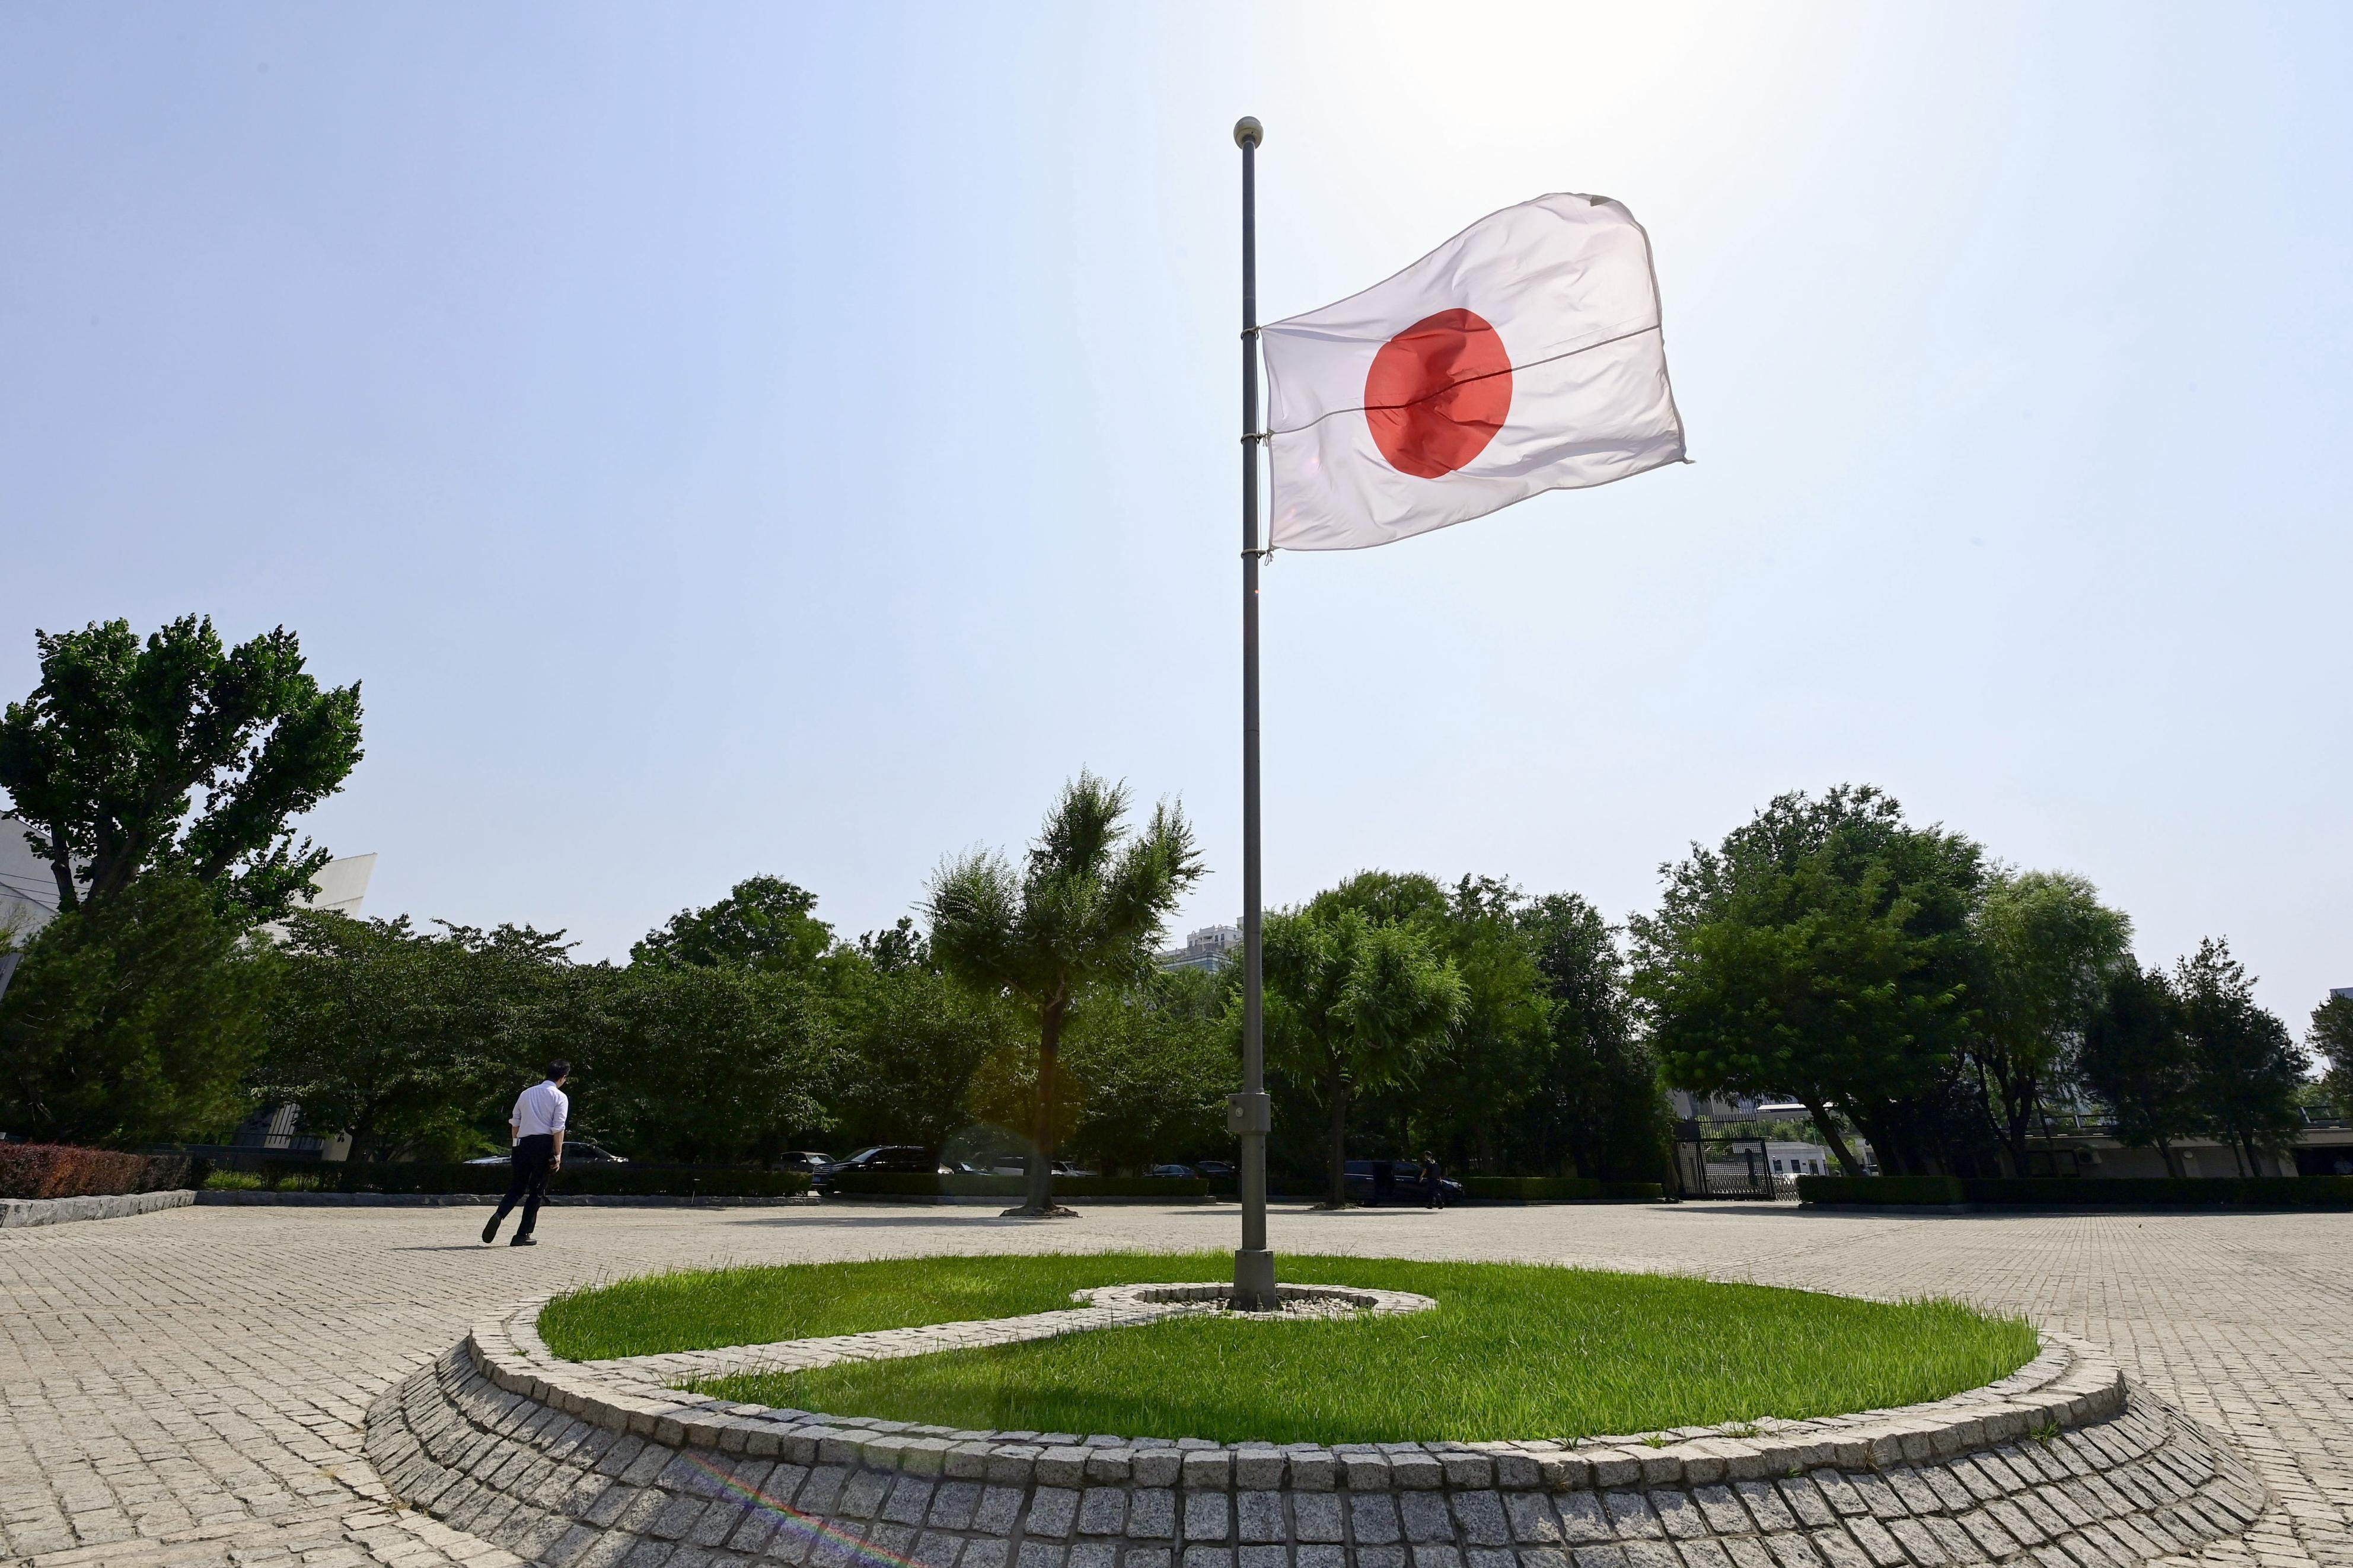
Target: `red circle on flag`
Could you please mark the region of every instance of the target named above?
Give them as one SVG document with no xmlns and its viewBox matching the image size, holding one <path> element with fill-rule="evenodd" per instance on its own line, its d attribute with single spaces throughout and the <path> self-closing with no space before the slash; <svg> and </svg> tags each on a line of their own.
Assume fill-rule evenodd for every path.
<svg viewBox="0 0 2353 1568">
<path fill-rule="evenodd" d="M 1441 478 L 1474 459 L 1490 443 L 1507 417 L 1512 399 L 1512 374 L 1508 356 L 1497 332 L 1488 321 L 1465 308 L 1434 313 L 1399 332 L 1377 351 L 1367 374 L 1364 399 L 1367 424 L 1381 455 L 1398 471 L 1426 479 Z"/>
</svg>

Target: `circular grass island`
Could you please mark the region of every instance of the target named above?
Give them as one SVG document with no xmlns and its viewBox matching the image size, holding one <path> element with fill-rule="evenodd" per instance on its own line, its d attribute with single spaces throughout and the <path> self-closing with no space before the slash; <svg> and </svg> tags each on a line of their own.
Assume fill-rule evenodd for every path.
<svg viewBox="0 0 2353 1568">
<path fill-rule="evenodd" d="M 735 1402 L 951 1427 L 1240 1442 L 1342 1444 L 1583 1437 L 1820 1416 L 1924 1403 L 1995 1382 L 2032 1360 L 2040 1346 L 2032 1327 L 1949 1301 L 1880 1302 L 1787 1289 L 1545 1266 L 1310 1256 L 1284 1259 L 1290 1279 L 1428 1297 L 1434 1311 L 1289 1321 L 1289 1315 L 1192 1314 L 1131 1327 L 816 1367 L 681 1380 L 695 1392 Z M 567 1361 L 606 1361 L 1050 1313 L 1071 1309 L 1075 1293 L 1101 1286 L 1212 1280 L 1231 1262 L 1224 1254 L 942 1257 L 671 1273 L 628 1280 L 556 1299 L 540 1313 L 539 1331 L 550 1351 Z"/>
<path fill-rule="evenodd" d="M 368 1412 L 366 1454 L 397 1500 L 549 1568 L 658 1563 L 663 1568 L 1936 1568 L 1971 1563 L 2128 1565 L 2182 1554 L 2247 1529 L 2265 1505 L 2262 1485 L 2226 1447 L 2126 1380 L 2101 1349 L 1949 1300 L 1879 1301 L 1703 1279 L 1524 1265 L 1287 1256 L 1283 1314 L 1224 1310 L 1226 1254 L 1113 1254 L 917 1258 L 666 1273 L 517 1303 L 476 1324 L 463 1342 L 392 1385 Z"/>
</svg>

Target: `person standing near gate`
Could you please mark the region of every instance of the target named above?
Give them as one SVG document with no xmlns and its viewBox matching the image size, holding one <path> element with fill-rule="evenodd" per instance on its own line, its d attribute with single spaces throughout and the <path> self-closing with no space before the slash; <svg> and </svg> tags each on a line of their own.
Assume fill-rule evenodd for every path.
<svg viewBox="0 0 2353 1568">
<path fill-rule="evenodd" d="M 522 1091 L 511 1113 L 512 1172 L 509 1186 L 501 1205 L 480 1232 L 483 1243 L 491 1244 L 501 1223 L 520 1201 L 522 1205 L 522 1217 L 511 1247 L 534 1246 L 534 1224 L 552 1173 L 560 1170 L 565 1131 L 568 1119 L 568 1098 L 562 1088 L 569 1074 L 569 1062 L 560 1059 L 549 1063 L 544 1080 Z"/>
<path fill-rule="evenodd" d="M 1425 1189 L 1425 1208 L 1440 1209 L 1444 1206 L 1443 1173 L 1441 1165 L 1433 1152 L 1426 1152 L 1421 1155 L 1419 1175 Z"/>
</svg>

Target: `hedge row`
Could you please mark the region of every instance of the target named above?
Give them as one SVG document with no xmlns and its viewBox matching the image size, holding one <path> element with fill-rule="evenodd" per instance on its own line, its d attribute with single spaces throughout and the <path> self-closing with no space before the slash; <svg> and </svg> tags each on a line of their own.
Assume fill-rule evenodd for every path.
<svg viewBox="0 0 2353 1568">
<path fill-rule="evenodd" d="M 1662 1201 L 1664 1194 L 1661 1184 L 1572 1177 L 1464 1175 L 1461 1180 L 1467 1198 L 1477 1200 L 1516 1202 L 1601 1201 Z"/>
<path fill-rule="evenodd" d="M 2353 1209 L 2353 1177 L 2168 1178 L 2010 1178 L 1801 1176 L 1798 1180 L 1799 1200 L 1807 1205 L 1894 1206 L 1938 1205 L 2141 1209 L 2213 1208 Z"/>
<path fill-rule="evenodd" d="M 805 1192 L 809 1183 L 806 1173 L 746 1168 L 629 1163 L 570 1164 L 552 1174 L 547 1191 L 557 1194 L 665 1196 L 787 1196 Z M 265 1188 L 396 1194 L 496 1194 L 505 1192 L 512 1173 L 509 1164 L 431 1163 L 329 1163 L 265 1161 L 260 1173 Z"/>
<path fill-rule="evenodd" d="M 1016 1175 L 923 1174 L 919 1173 L 847 1173 L 829 1181 L 827 1190 L 846 1196 L 969 1196 L 1019 1200 L 1027 1195 L 1026 1177 Z M 1052 1190 L 1058 1198 L 1152 1197 L 1176 1199 L 1209 1197 L 1210 1183 L 1199 1178 L 1057 1176 Z"/>
<path fill-rule="evenodd" d="M 185 1156 L 153 1156 L 64 1145 L 0 1142 L 0 1198 L 25 1199 L 114 1195 L 173 1189 L 189 1184 L 190 1163 Z"/>
</svg>

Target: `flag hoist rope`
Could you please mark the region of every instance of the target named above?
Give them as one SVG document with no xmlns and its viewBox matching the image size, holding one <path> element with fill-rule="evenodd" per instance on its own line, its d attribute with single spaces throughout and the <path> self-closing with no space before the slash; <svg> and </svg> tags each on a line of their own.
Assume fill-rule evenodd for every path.
<svg viewBox="0 0 2353 1568">
<path fill-rule="evenodd" d="M 1264 136 L 1259 121 L 1245 116 L 1232 131 L 1241 156 L 1242 409 L 1243 879 L 1243 1089 L 1229 1101 L 1229 1128 L 1240 1139 L 1239 1181 L 1243 1230 L 1235 1258 L 1235 1308 L 1246 1310 L 1272 1310 L 1279 1307 L 1266 1216 L 1266 1142 L 1271 1124 L 1270 1102 L 1264 1088 L 1261 782 L 1259 699 L 1259 574 L 1263 552 L 1260 542 L 1258 455 L 1264 437 L 1258 424 L 1259 376 L 1255 285 L 1254 153 Z"/>
</svg>

